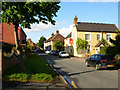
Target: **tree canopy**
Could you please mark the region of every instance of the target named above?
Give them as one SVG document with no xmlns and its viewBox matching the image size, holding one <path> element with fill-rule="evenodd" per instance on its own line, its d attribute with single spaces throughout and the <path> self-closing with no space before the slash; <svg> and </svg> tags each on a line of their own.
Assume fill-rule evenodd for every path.
<svg viewBox="0 0 120 90">
<path fill-rule="evenodd" d="M 61 50 L 63 46 L 64 46 L 62 41 L 58 39 L 59 40 L 55 40 L 53 44 L 53 47 L 56 49 Z"/>
<path fill-rule="evenodd" d="M 54 26 L 55 24 L 55 20 L 53 20 L 54 15 L 56 17 L 57 15 L 56 14 L 60 8 L 59 4 L 58 6 L 59 2 L 18 2 L 20 3 L 16 2 L 2 2 L 2 22 L 4 22 L 10 24 L 12 21 L 13 25 L 20 24 L 25 28 L 31 28 L 30 25 L 30 24 L 42 22 L 46 24 L 49 22 L 51 22 Z"/>
<path fill-rule="evenodd" d="M 38 43 L 39 47 L 44 48 L 44 42 L 46 39 L 46 38 L 42 36 L 41 38 L 40 36 L 40 39 Z"/>
</svg>

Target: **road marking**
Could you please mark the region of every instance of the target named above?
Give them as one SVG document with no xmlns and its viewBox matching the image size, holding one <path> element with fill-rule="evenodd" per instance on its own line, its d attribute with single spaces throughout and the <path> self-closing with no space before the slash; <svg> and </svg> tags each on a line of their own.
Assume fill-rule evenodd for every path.
<svg viewBox="0 0 120 90">
<path fill-rule="evenodd" d="M 74 88 L 79 88 L 75 85 L 74 81 L 71 81 L 71 83 Z"/>
</svg>

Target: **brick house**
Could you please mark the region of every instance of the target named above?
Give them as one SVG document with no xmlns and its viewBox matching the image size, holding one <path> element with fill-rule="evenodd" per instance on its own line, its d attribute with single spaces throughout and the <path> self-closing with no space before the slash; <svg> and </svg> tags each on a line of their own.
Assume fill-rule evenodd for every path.
<svg viewBox="0 0 120 90">
<path fill-rule="evenodd" d="M 107 45 L 111 45 L 110 41 L 110 37 L 111 39 L 115 39 L 115 37 L 117 33 L 116 31 L 120 30 L 115 26 L 117 25 L 113 24 L 99 23 L 81 22 L 78 22 L 78 20 L 77 16 L 75 16 L 74 21 L 74 22 L 71 34 L 70 34 L 66 37 L 64 47 L 65 45 L 65 49 L 68 53 L 72 53 L 72 55 L 77 56 L 81 56 L 85 54 L 86 54 L 86 52 L 85 53 L 81 52 L 82 50 L 79 52 L 77 51 L 77 47 L 76 42 L 78 38 L 81 38 L 82 40 L 86 40 L 88 43 L 86 50 L 90 51 L 88 52 L 87 52 L 88 54 L 93 55 L 91 54 L 96 54 L 100 53 L 101 47 L 102 49 L 105 45 L 101 42 L 99 41 L 102 39 L 103 39 L 109 44 Z M 72 38 L 73 42 L 73 44 L 69 44 L 69 38 Z"/>
<path fill-rule="evenodd" d="M 53 44 L 57 39 L 58 41 L 58 39 L 64 43 L 64 38 L 60 33 L 59 35 L 59 31 L 57 29 L 56 34 L 52 33 L 51 35 L 52 36 L 48 38 L 44 43 L 44 50 L 54 50 Z"/>
<path fill-rule="evenodd" d="M 2 36 L 0 41 L 4 42 L 3 43 L 4 45 L 4 43 L 12 45 L 15 45 L 15 41 L 14 32 L 14 26 L 11 22 L 10 26 L 6 23 L 2 23 L 2 25 L 0 25 L 2 30 L 1 34 L 2 32 Z M 25 33 L 21 27 L 19 25 L 18 30 L 18 35 L 19 43 L 21 46 L 25 46 L 26 44 L 26 37 L 27 37 Z"/>
</svg>

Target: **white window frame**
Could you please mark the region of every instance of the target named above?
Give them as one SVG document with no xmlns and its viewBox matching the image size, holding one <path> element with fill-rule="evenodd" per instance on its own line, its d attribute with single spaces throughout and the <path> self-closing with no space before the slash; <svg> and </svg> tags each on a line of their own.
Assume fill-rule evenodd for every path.
<svg viewBox="0 0 120 90">
<path fill-rule="evenodd" d="M 96 34 L 98 35 L 99 34 L 100 35 L 100 39 L 98 39 L 101 40 L 101 34 L 99 33 Z M 97 40 L 97 41 L 98 41 L 98 40 Z"/>
<path fill-rule="evenodd" d="M 85 33 L 85 36 L 87 35 L 86 34 L 90 34 L 90 40 L 87 40 L 86 39 L 86 37 L 85 38 L 86 42 L 87 41 L 91 41 L 91 37 L 91 33 Z"/>
<path fill-rule="evenodd" d="M 110 40 L 107 40 L 107 35 L 110 35 L 112 40 L 112 34 L 110 33 L 106 33 L 106 40 L 108 41 Z"/>
<path fill-rule="evenodd" d="M 88 43 L 89 46 L 90 44 L 90 53 L 91 51 L 91 43 Z"/>
</svg>

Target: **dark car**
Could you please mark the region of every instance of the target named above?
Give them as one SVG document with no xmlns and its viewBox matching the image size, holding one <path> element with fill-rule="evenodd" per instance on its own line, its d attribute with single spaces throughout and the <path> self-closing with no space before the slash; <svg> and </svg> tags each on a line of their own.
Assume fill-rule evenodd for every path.
<svg viewBox="0 0 120 90">
<path fill-rule="evenodd" d="M 56 50 L 53 52 L 55 53 L 53 54 L 58 56 L 59 55 L 59 51 L 57 50 Z"/>
<path fill-rule="evenodd" d="M 91 56 L 89 57 L 91 58 L 86 59 L 86 61 L 85 62 L 87 67 L 90 66 L 96 67 L 97 70 L 102 69 L 112 68 L 116 68 L 116 60 L 108 55 L 99 54 L 95 54 Z"/>
</svg>

